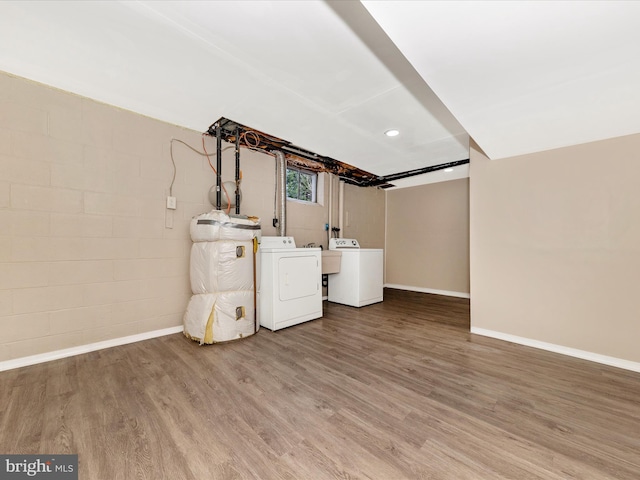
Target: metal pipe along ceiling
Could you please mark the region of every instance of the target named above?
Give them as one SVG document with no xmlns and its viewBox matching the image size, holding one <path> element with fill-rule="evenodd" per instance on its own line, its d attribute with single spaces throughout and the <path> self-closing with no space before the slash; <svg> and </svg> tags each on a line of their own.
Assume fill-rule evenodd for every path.
<svg viewBox="0 0 640 480">
<path fill-rule="evenodd" d="M 279 182 L 280 218 L 278 223 L 279 227 L 279 236 L 286 236 L 286 159 L 284 153 L 278 150 L 274 152 L 279 169 Z"/>
<path fill-rule="evenodd" d="M 289 142 L 250 128 L 228 119 L 221 117 L 217 122 L 211 125 L 206 133 L 210 135 L 222 135 L 222 139 L 228 142 L 238 142 L 238 138 L 243 139 L 244 145 L 242 145 L 257 151 L 261 150 L 268 154 L 274 154 L 278 152 L 289 159 L 293 166 L 299 166 L 317 172 L 325 172 L 334 174 L 344 182 L 361 187 L 374 187 L 387 188 L 393 186 L 392 181 L 469 163 L 469 159 L 465 159 L 429 166 L 407 171 L 381 176 L 373 174 L 329 157 L 323 156 L 296 146 Z M 247 141 L 247 134 L 251 134 L 251 142 Z"/>
</svg>

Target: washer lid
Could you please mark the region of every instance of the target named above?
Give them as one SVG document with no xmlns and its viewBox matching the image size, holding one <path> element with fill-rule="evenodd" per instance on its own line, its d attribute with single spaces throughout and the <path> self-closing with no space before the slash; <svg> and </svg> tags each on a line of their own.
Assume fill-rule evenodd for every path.
<svg viewBox="0 0 640 480">
<path fill-rule="evenodd" d="M 329 242 L 329 250 L 355 249 L 359 249 L 360 245 L 356 239 L 335 238 L 331 238 Z"/>
</svg>

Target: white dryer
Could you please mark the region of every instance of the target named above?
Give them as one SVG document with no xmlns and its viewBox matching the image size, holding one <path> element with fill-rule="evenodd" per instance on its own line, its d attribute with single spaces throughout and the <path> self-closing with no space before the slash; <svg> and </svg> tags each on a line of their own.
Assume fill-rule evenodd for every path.
<svg viewBox="0 0 640 480">
<path fill-rule="evenodd" d="M 259 251 L 261 257 L 260 292 L 258 305 L 260 325 L 274 331 L 321 317 L 322 312 L 321 265 L 321 248 L 296 248 L 294 237 L 276 237 L 262 236 Z"/>
<path fill-rule="evenodd" d="M 340 269 L 339 273 L 328 275 L 328 301 L 356 307 L 360 307 L 383 301 L 383 281 L 384 253 L 383 249 L 362 249 L 356 239 L 330 238 L 329 250 L 338 250 L 342 252 Z"/>
</svg>

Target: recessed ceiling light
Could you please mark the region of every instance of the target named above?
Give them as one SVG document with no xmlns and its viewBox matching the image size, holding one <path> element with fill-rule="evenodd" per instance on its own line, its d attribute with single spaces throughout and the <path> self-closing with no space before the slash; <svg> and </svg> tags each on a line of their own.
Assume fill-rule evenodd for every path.
<svg viewBox="0 0 640 480">
<path fill-rule="evenodd" d="M 452 168 L 447 168 L 443 170 L 446 172 L 453 172 L 454 169 Z"/>
<path fill-rule="evenodd" d="M 392 137 L 399 135 L 400 132 L 398 130 L 394 129 L 391 129 L 386 131 L 383 133 L 387 136 Z"/>
</svg>

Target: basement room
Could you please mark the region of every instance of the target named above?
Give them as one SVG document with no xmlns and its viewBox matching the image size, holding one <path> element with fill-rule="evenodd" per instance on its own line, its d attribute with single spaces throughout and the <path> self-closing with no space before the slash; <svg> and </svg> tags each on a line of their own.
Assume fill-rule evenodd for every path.
<svg viewBox="0 0 640 480">
<path fill-rule="evenodd" d="M 640 251 L 640 1 L 389 1 L 385 0 L 5 1 L 0 9 L 0 478 L 223 480 L 413 480 L 637 480 L 640 476 Z"/>
</svg>

